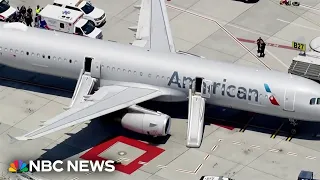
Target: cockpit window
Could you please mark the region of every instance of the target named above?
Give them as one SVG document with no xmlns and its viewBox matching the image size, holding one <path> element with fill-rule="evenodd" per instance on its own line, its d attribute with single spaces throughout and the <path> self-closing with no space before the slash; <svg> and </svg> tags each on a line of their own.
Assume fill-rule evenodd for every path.
<svg viewBox="0 0 320 180">
<path fill-rule="evenodd" d="M 311 100 L 310 98 L 310 105 L 314 105 L 316 102 L 316 98 L 312 98 Z"/>
<path fill-rule="evenodd" d="M 316 104 L 320 104 L 320 98 L 317 98 L 317 100 Z"/>
</svg>

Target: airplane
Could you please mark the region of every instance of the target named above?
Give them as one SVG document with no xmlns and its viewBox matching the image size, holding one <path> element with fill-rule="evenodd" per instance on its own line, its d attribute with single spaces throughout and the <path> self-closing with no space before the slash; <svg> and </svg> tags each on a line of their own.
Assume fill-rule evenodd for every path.
<svg viewBox="0 0 320 180">
<path fill-rule="evenodd" d="M 164 113 L 144 108 L 137 104 L 151 100 L 167 102 L 189 102 L 186 147 L 197 148 L 201 146 L 204 124 L 205 105 L 208 104 L 274 116 L 288 118 L 295 128 L 299 120 L 320 122 L 320 85 L 314 81 L 298 76 L 276 71 L 248 67 L 215 60 L 211 60 L 186 53 L 177 53 L 174 45 L 164 0 L 142 0 L 141 4 L 135 7 L 140 10 L 139 19 L 137 27 L 130 27 L 131 30 L 136 31 L 135 40 L 131 45 L 87 38 L 75 35 L 28 27 L 20 23 L 0 23 L 0 63 L 7 66 L 28 71 L 67 78 L 76 79 L 77 83 L 70 105 L 64 112 L 44 122 L 41 127 L 19 137 L 13 137 L 17 140 L 32 140 L 71 126 L 123 109 L 129 110 L 121 118 L 121 123 L 124 128 L 143 134 L 154 136 L 165 136 L 170 133 L 171 117 Z"/>
</svg>

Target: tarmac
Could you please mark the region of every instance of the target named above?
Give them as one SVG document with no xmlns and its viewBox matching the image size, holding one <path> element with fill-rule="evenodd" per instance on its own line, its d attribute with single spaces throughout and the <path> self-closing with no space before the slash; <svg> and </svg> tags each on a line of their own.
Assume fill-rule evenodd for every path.
<svg viewBox="0 0 320 180">
<path fill-rule="evenodd" d="M 202 145 L 199 149 L 189 149 L 185 146 L 187 125 L 187 104 L 174 105 L 155 103 L 145 103 L 144 107 L 158 110 L 173 116 L 171 136 L 155 140 L 149 137 L 138 135 L 120 128 L 118 124 L 112 122 L 112 117 L 107 116 L 51 134 L 45 137 L 30 141 L 14 142 L 7 136 L 18 136 L 38 127 L 40 123 L 63 112 L 63 107 L 68 105 L 75 85 L 74 81 L 16 70 L 1 66 L 0 76 L 37 84 L 48 85 L 69 90 L 62 91 L 0 79 L 0 175 L 13 178 L 15 174 L 8 174 L 9 164 L 17 158 L 26 161 L 40 158 L 52 160 L 61 159 L 90 159 L 98 156 L 107 159 L 122 159 L 122 165 L 117 166 L 117 170 L 112 173 L 33 173 L 42 179 L 65 180 L 123 179 L 127 178 L 141 180 L 195 180 L 204 175 L 225 176 L 238 180 L 256 179 L 263 180 L 295 180 L 301 170 L 314 171 L 316 179 L 320 179 L 320 138 L 314 137 L 319 131 L 319 124 L 303 123 L 303 135 L 288 140 L 282 125 L 282 121 L 273 117 L 255 116 L 254 121 L 248 121 L 237 112 L 221 108 L 207 107 L 214 118 L 208 118 Z M 257 60 L 255 39 L 262 37 L 267 43 L 266 56 L 259 59 L 275 70 L 286 72 L 292 60 L 299 52 L 290 48 L 293 40 L 307 43 L 319 34 L 319 26 L 320 0 L 303 0 L 300 7 L 280 6 L 278 1 L 268 0 L 250 3 L 228 0 L 223 1 L 201 0 L 171 0 L 167 6 L 176 49 L 204 56 L 208 59 L 212 59 L 259 68 L 266 68 Z M 132 7 L 140 2 L 135 0 L 92 0 L 93 4 L 105 10 L 108 20 L 103 29 L 104 39 L 129 44 L 134 40 L 134 33 L 127 28 L 137 24 L 138 11 Z M 10 3 L 16 6 L 24 5 L 34 7 L 38 4 L 44 6 L 52 1 L 46 0 L 11 0 Z M 219 25 L 223 26 L 230 34 L 221 29 Z M 253 53 L 248 53 L 247 48 Z"/>
</svg>

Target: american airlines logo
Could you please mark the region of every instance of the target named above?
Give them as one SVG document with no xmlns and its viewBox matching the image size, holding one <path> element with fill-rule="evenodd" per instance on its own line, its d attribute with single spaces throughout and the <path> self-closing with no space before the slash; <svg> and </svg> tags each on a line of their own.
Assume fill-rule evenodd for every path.
<svg viewBox="0 0 320 180">
<path fill-rule="evenodd" d="M 238 87 L 232 84 L 226 85 L 227 80 L 225 79 L 224 78 L 222 83 L 218 82 L 213 82 L 212 89 L 212 94 L 216 94 L 217 88 L 217 87 L 221 86 L 221 95 L 223 96 L 227 96 L 233 98 L 237 98 L 239 99 L 253 101 L 258 102 L 259 100 L 259 93 L 257 89 L 252 89 L 250 88 L 248 89 L 244 87 Z M 192 84 L 192 82 L 196 79 L 194 79 L 190 77 L 183 76 L 182 78 L 182 82 L 178 80 L 180 80 L 179 75 L 177 71 L 174 71 L 168 83 L 168 86 L 171 86 L 175 85 L 180 88 L 186 88 L 186 83 L 189 83 L 189 87 L 187 88 L 191 88 Z M 208 88 L 210 87 L 205 87 Z"/>
</svg>

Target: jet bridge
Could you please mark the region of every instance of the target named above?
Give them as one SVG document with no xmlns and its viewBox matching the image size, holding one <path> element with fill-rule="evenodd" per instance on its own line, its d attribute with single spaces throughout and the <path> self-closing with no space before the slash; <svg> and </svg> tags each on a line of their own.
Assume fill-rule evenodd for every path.
<svg viewBox="0 0 320 180">
<path fill-rule="evenodd" d="M 212 86 L 212 82 L 200 77 L 196 77 L 191 89 L 189 89 L 189 100 L 188 119 L 187 140 L 187 144 L 186 146 L 190 148 L 196 148 L 200 147 L 202 140 L 203 136 L 204 124 L 205 102 L 205 99 L 210 97 Z"/>
<path fill-rule="evenodd" d="M 315 81 L 320 82 L 320 53 L 312 51 L 310 52 L 306 52 L 305 54 L 301 54 L 296 57 L 294 57 L 292 62 L 288 70 L 288 73 L 296 75 L 310 79 Z"/>
</svg>

